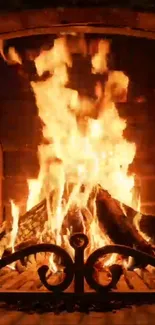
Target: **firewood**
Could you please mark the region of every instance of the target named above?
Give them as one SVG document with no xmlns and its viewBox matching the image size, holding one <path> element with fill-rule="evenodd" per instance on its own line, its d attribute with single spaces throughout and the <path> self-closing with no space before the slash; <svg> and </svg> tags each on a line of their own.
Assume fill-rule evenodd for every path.
<svg viewBox="0 0 155 325">
<path fill-rule="evenodd" d="M 34 287 L 35 279 L 31 279 L 33 280 L 30 280 L 24 283 L 20 286 L 18 290 L 24 291 L 28 291 L 28 290 L 32 289 L 33 285 Z"/>
<path fill-rule="evenodd" d="M 6 283 L 12 279 L 18 278 L 17 277 L 19 274 L 17 271 L 13 270 L 12 271 L 0 277 L 0 287 L 2 287 L 4 283 Z"/>
<path fill-rule="evenodd" d="M 112 198 L 107 191 L 99 190 L 96 200 L 97 209 L 97 213 L 101 226 L 106 233 L 113 242 L 113 243 L 118 244 L 125 245 L 136 248 L 140 250 L 148 253 L 154 255 L 154 248 L 145 241 L 134 225 L 129 218 L 129 217 L 124 214 L 118 201 Z"/>
<path fill-rule="evenodd" d="M 33 245 L 37 244 L 38 240 L 37 241 L 36 237 L 33 237 L 28 240 L 24 241 L 17 245 L 15 245 L 15 251 L 17 251 L 23 249 L 32 245 Z"/>
<path fill-rule="evenodd" d="M 36 264 L 36 260 L 34 254 L 32 254 L 28 256 L 27 260 L 29 263 L 30 266 L 31 264 L 34 265 Z"/>
<path fill-rule="evenodd" d="M 131 271 L 127 271 L 127 276 L 129 280 L 130 278 L 130 284 L 132 285 L 133 289 L 134 289 L 138 291 L 147 291 L 148 289 L 148 288 L 141 278 L 136 274 L 136 272 Z"/>
<path fill-rule="evenodd" d="M 0 270 L 0 276 L 4 275 L 11 272 L 11 268 L 6 266 L 7 267 L 5 267 L 1 269 Z"/>
<path fill-rule="evenodd" d="M 123 269 L 123 271 L 124 279 L 129 289 L 133 290 L 134 288 L 132 283 L 131 282 L 131 278 L 130 280 L 129 273 L 126 271 L 128 270 Z"/>
<path fill-rule="evenodd" d="M 37 273 L 36 276 L 34 280 L 33 284 L 31 288 L 33 290 L 39 290 L 39 289 L 42 285 L 42 284 L 38 275 Z"/>
<path fill-rule="evenodd" d="M 154 246 L 155 244 L 155 230 L 154 232 L 155 226 L 155 216 L 147 215 L 141 215 L 139 223 L 139 226 L 142 232 L 147 235 L 150 240 L 150 244 L 151 242 Z"/>
<path fill-rule="evenodd" d="M 153 275 L 155 275 L 155 267 L 151 265 L 147 265 L 145 269 L 150 273 Z"/>
<path fill-rule="evenodd" d="M 21 250 L 27 247 L 34 245 L 38 243 L 38 240 L 35 238 L 31 238 L 31 240 L 29 240 L 19 243 L 21 244 L 15 245 L 14 250 L 17 251 Z M 2 257 L 4 257 L 11 254 L 12 253 L 12 249 L 7 245 L 4 247 L 5 249 Z M 1 241 L 0 243 L 1 245 Z M 9 237 L 9 234 L 8 235 Z"/>
<path fill-rule="evenodd" d="M 32 237 L 37 238 L 37 237 L 40 232 L 41 234 L 44 229 L 45 222 L 47 221 L 47 216 L 46 201 L 45 199 L 38 204 L 39 205 L 34 206 L 31 210 L 27 212 L 22 216 L 20 217 L 19 222 L 19 227 L 17 239 L 17 243 L 21 243 L 26 240 L 31 240 Z"/>
<path fill-rule="evenodd" d="M 16 270 L 20 273 L 24 272 L 26 269 L 26 267 L 22 264 L 20 260 L 16 261 L 16 265 L 15 263 L 16 267 Z"/>
<path fill-rule="evenodd" d="M 102 229 L 109 237 L 111 243 L 126 245 L 137 248 L 154 256 L 154 247 L 147 242 L 136 228 L 134 223 L 134 219 L 137 214 L 135 210 L 125 205 L 123 205 L 117 200 L 111 197 L 108 192 L 100 188 L 93 190 L 88 201 L 88 208 L 81 209 L 81 211 L 77 209 L 76 213 L 70 210 L 64 220 L 63 227 L 63 232 L 67 228 L 66 224 L 72 220 L 74 214 L 74 223 L 73 232 L 79 231 L 83 231 L 83 220 L 85 224 L 86 231 L 88 231 L 90 222 L 96 213 L 95 208 L 95 203 L 96 205 L 97 215 Z M 25 247 L 37 244 L 40 240 L 39 234 L 42 234 L 42 241 L 52 243 L 53 239 L 50 231 L 48 232 L 45 228 L 45 224 L 47 224 L 47 217 L 46 200 L 43 200 L 24 215 L 20 217 L 19 226 L 15 248 L 15 251 L 19 250 Z M 0 250 L 1 254 L 11 254 L 11 249 L 7 249 L 9 241 L 10 235 L 9 233 L 0 240 Z M 36 263 L 34 256 L 24 258 L 26 263 Z M 145 220 L 147 219 L 144 215 Z"/>
<path fill-rule="evenodd" d="M 48 283 L 51 285 L 56 285 L 61 282 L 63 281 L 63 274 L 59 273 L 55 273 L 57 274 L 52 274 L 52 275 L 48 277 Z M 48 289 L 43 285 L 41 285 L 39 289 L 39 291 L 47 291 Z"/>
<path fill-rule="evenodd" d="M 4 236 L 5 236 L 6 232 L 6 222 L 4 221 L 0 227 L 0 239 L 1 241 Z"/>
<path fill-rule="evenodd" d="M 94 277 L 97 282 L 102 285 L 108 285 L 111 280 L 111 275 L 109 269 L 104 268 L 103 270 L 100 270 L 95 273 Z"/>
<path fill-rule="evenodd" d="M 139 228 L 145 239 L 146 237 L 150 244 L 155 245 L 155 235 L 154 231 L 155 223 L 155 216 L 153 215 L 149 215 L 143 214 L 138 212 L 132 208 L 124 204 L 123 204 L 120 206 L 122 210 L 125 214 L 132 224 L 133 226 L 138 215 L 139 220 L 138 221 Z M 115 201 L 119 206 L 119 203 L 116 199 Z"/>
<path fill-rule="evenodd" d="M 45 253 L 37 253 L 35 257 L 36 262 L 37 266 L 42 265 L 44 263 L 45 259 Z"/>
<path fill-rule="evenodd" d="M 10 241 L 10 233 L 6 234 L 0 241 L 0 258 L 1 258 L 5 250 L 8 246 Z"/>
<path fill-rule="evenodd" d="M 35 271 L 32 269 L 30 269 L 20 274 L 18 274 L 18 276 L 12 278 L 5 282 L 2 286 L 3 289 L 12 290 L 12 289 L 17 290 L 22 284 L 26 283 L 28 279 L 33 279 L 35 275 Z"/>
<path fill-rule="evenodd" d="M 129 291 L 129 288 L 125 280 L 124 274 L 122 274 L 116 286 L 117 290 L 120 291 Z"/>
<path fill-rule="evenodd" d="M 155 289 L 155 279 L 154 275 L 147 270 L 148 269 L 143 269 L 141 272 L 141 276 L 143 280 L 143 282 L 147 285 L 149 289 Z"/>
<path fill-rule="evenodd" d="M 0 246 L 0 258 L 1 258 L 5 250 L 6 246 Z"/>
</svg>

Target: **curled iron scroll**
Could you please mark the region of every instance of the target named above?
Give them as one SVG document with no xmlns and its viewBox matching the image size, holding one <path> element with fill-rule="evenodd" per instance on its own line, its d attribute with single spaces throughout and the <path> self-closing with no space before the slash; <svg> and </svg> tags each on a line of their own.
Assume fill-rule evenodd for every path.
<svg viewBox="0 0 155 325">
<path fill-rule="evenodd" d="M 0 262 L 0 269 L 16 261 L 28 256 L 32 254 L 36 254 L 42 252 L 49 252 L 54 253 L 59 256 L 63 259 L 65 268 L 64 270 L 65 274 L 65 278 L 64 279 L 60 284 L 54 285 L 50 285 L 47 281 L 46 276 L 47 272 L 49 269 L 47 265 L 43 265 L 38 269 L 38 273 L 41 281 L 47 289 L 52 291 L 55 292 L 60 292 L 66 289 L 71 283 L 73 279 L 74 273 L 74 265 L 72 260 L 69 254 L 62 248 L 56 245 L 50 244 L 37 244 L 21 250 L 1 259 Z"/>
<path fill-rule="evenodd" d="M 68 288 L 72 281 L 74 276 L 74 288 L 76 293 L 84 293 L 84 278 L 85 278 L 89 286 L 96 291 L 100 291 L 104 292 L 114 288 L 120 277 L 122 273 L 122 265 L 113 264 L 109 268 L 112 277 L 110 283 L 107 285 L 102 285 L 97 282 L 93 276 L 94 272 L 94 266 L 98 259 L 108 254 L 116 253 L 121 255 L 134 257 L 135 259 L 140 260 L 146 265 L 151 264 L 149 265 L 155 266 L 155 257 L 148 254 L 126 246 L 118 245 L 108 245 L 104 247 L 100 248 L 95 251 L 90 255 L 84 264 L 84 250 L 88 244 L 88 240 L 86 235 L 82 234 L 74 234 L 71 238 L 70 242 L 72 246 L 75 250 L 75 262 L 73 262 L 69 254 L 62 248 L 56 245 L 50 244 L 40 244 L 34 245 L 4 257 L 0 261 L 0 269 L 18 260 L 20 260 L 32 254 L 36 254 L 42 252 L 47 252 L 54 253 L 59 256 L 63 259 L 65 269 L 64 270 L 65 276 L 64 280 L 60 284 L 52 285 L 47 282 L 46 274 L 49 269 L 47 265 L 43 265 L 38 269 L 38 273 L 41 281 L 48 290 L 59 293 L 63 291 Z"/>
<path fill-rule="evenodd" d="M 155 257 L 141 251 L 131 248 L 127 246 L 119 245 L 108 245 L 103 247 L 102 247 L 93 252 L 88 258 L 85 265 L 85 276 L 86 280 L 90 287 L 96 291 L 107 291 L 111 289 L 115 286 L 119 279 L 122 273 L 122 267 L 119 265 L 115 264 L 110 267 L 109 268 L 111 272 L 111 276 L 112 276 L 110 283 L 106 285 L 102 285 L 97 282 L 93 276 L 95 263 L 96 263 L 98 259 L 108 254 L 112 254 L 115 253 L 129 257 L 130 256 L 136 258 L 134 259 L 142 260 L 146 265 L 151 264 L 149 265 L 155 266 Z"/>
</svg>

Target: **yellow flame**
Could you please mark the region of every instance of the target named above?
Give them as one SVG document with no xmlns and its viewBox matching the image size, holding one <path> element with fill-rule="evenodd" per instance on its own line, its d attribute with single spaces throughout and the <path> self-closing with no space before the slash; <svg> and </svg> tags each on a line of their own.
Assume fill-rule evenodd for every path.
<svg viewBox="0 0 155 325">
<path fill-rule="evenodd" d="M 21 58 L 14 47 L 10 47 L 8 51 L 8 62 L 11 64 L 20 64 L 20 65 L 22 64 L 22 60 Z"/>
<path fill-rule="evenodd" d="M 38 180 L 40 179 L 28 179 L 27 181 L 28 183 L 29 195 L 28 197 L 26 210 L 29 211 L 32 207 L 38 203 L 40 195 L 41 187 L 42 185 L 40 181 Z"/>
<path fill-rule="evenodd" d="M 10 242 L 10 243 L 9 247 L 10 245 L 13 253 L 14 251 L 14 247 L 16 239 L 17 233 L 18 233 L 18 229 L 19 213 L 19 208 L 12 200 L 10 201 L 11 205 L 11 211 L 13 220 L 12 227 Z"/>
<path fill-rule="evenodd" d="M 101 73 L 101 74 L 107 71 L 108 70 L 107 61 L 107 55 L 109 54 L 110 50 L 109 42 L 105 40 L 100 40 L 99 44 L 98 45 L 98 52 L 93 56 L 92 61 L 92 72 L 95 73 Z"/>
<path fill-rule="evenodd" d="M 34 60 L 38 76 L 42 76 L 45 72 L 49 72 L 49 76 L 39 81 L 31 82 L 40 116 L 43 122 L 43 136 L 48 140 L 46 144 L 39 144 L 38 153 L 40 168 L 38 179 L 28 179 L 29 195 L 27 203 L 27 211 L 41 200 L 46 197 L 48 219 L 47 227 L 50 232 L 54 242 L 58 245 L 63 245 L 72 255 L 73 251 L 69 244 L 68 238 L 72 232 L 75 221 L 70 220 L 70 224 L 63 225 L 65 218 L 72 211 L 78 211 L 78 221 L 89 238 L 89 245 L 87 252 L 109 243 L 109 238 L 100 230 L 96 209 L 96 195 L 99 184 L 122 203 L 132 206 L 133 200 L 132 190 L 134 186 L 134 176 L 128 176 L 128 167 L 134 159 L 136 148 L 134 143 L 130 143 L 124 138 L 123 133 L 126 127 L 126 121 L 119 116 L 115 103 L 119 101 L 126 101 L 129 79 L 122 71 L 109 71 L 107 57 L 110 52 L 110 43 L 106 40 L 100 40 L 97 53 L 91 59 L 93 73 L 107 73 L 107 80 L 104 85 L 97 83 L 91 99 L 87 97 L 81 97 L 78 91 L 68 87 L 69 77 L 68 68 L 72 68 L 72 57 L 65 36 L 55 39 L 53 47 L 47 51 L 41 51 L 38 57 Z M 11 237 L 11 246 L 13 251 L 18 229 L 19 208 L 11 201 L 13 221 L 13 227 Z M 15 49 L 9 48 L 10 61 L 22 64 L 21 59 Z M 53 254 L 50 254 L 49 263 L 54 273 L 57 269 Z M 107 263 L 111 263 L 118 258 L 113 255 Z M 0 45 L 0 53 L 5 58 L 3 51 L 3 44 Z M 97 100 L 93 99 L 93 95 L 97 97 Z"/>
<path fill-rule="evenodd" d="M 39 115 L 44 123 L 43 136 L 48 139 L 49 145 L 39 145 L 40 172 L 43 176 L 40 186 L 47 200 L 48 218 L 51 231 L 55 238 L 56 243 L 61 245 L 62 241 L 62 226 L 64 218 L 70 209 L 74 208 L 74 205 L 80 208 L 87 206 L 88 200 L 91 195 L 93 188 L 99 184 L 108 191 L 112 196 L 129 205 L 132 205 L 132 189 L 134 185 L 134 177 L 127 175 L 129 165 L 133 160 L 136 151 L 135 144 L 128 142 L 123 136 L 123 132 L 126 127 L 126 121 L 120 118 L 115 105 L 116 100 L 126 101 L 129 78 L 122 72 L 118 71 L 109 71 L 104 93 L 98 92 L 101 100 L 101 104 L 99 110 L 98 119 L 93 119 L 91 112 L 94 108 L 92 101 L 87 98 L 87 110 L 83 100 L 79 96 L 77 91 L 67 87 L 69 77 L 67 68 L 72 66 L 72 59 L 65 38 L 59 38 L 55 40 L 53 48 L 48 51 L 44 51 L 35 59 L 35 63 L 38 74 L 40 77 L 45 71 L 49 71 L 50 75 L 46 80 L 31 83 L 36 99 L 36 103 L 39 109 Z M 106 236 L 102 233 L 98 224 L 96 211 L 90 221 L 88 219 L 89 227 L 87 234 L 89 236 L 91 249 L 95 249 L 108 243 Z M 98 72 L 102 73 L 108 71 L 107 64 L 107 55 L 109 52 L 109 42 L 100 40 L 98 53 L 92 59 L 92 67 L 94 73 Z M 64 196 L 66 184 L 70 184 L 71 189 L 68 193 L 67 197 Z M 53 199 L 51 204 L 50 194 L 52 190 Z M 87 119 L 84 118 L 84 112 L 87 112 Z M 53 256 L 49 261 L 53 264 Z M 85 189 L 81 192 L 81 186 Z M 77 119 L 77 114 L 81 118 Z"/>
<path fill-rule="evenodd" d="M 14 47 L 10 47 L 8 50 L 7 56 L 5 55 L 4 50 L 4 42 L 1 38 L 0 40 L 0 54 L 4 60 L 5 61 L 9 64 L 12 65 L 16 64 L 20 64 L 20 65 L 22 64 L 22 60 L 18 53 Z"/>
</svg>

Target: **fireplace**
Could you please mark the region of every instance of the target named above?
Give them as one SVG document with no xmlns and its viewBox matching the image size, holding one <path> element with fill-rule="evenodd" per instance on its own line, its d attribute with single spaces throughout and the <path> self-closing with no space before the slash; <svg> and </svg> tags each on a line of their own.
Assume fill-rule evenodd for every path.
<svg viewBox="0 0 155 325">
<path fill-rule="evenodd" d="M 154 114 L 153 105 L 155 97 L 154 88 L 154 56 L 155 52 L 154 15 L 128 11 L 98 8 L 94 16 L 94 9 L 61 9 L 30 11 L 2 16 L 3 27 L 0 24 L 1 46 L 0 108 L 0 140 L 2 145 L 1 164 L 1 194 L 0 271 L 0 300 L 10 305 L 31 309 L 55 310 L 59 307 L 68 311 L 99 309 L 119 307 L 140 302 L 154 302 L 154 268 L 155 264 L 153 227 L 155 211 L 154 200 Z"/>
</svg>

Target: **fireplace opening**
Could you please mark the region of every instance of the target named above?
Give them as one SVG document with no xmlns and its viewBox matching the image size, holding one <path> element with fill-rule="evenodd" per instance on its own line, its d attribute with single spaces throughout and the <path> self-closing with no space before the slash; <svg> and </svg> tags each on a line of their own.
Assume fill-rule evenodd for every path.
<svg viewBox="0 0 155 325">
<path fill-rule="evenodd" d="M 154 68 L 155 40 L 118 35 L 69 33 L 61 33 L 57 35 L 38 35 L 7 40 L 1 44 L 0 74 L 0 140 L 2 145 L 3 167 L 1 232 L 0 249 L 0 287 L 5 291 L 21 290 L 36 291 L 73 292 L 80 294 L 90 290 L 105 291 L 122 288 L 144 291 L 154 289 L 154 271 L 155 261 L 153 228 L 155 221 L 154 189 L 155 185 L 154 168 L 155 157 L 154 152 L 154 135 L 155 67 Z"/>
</svg>

